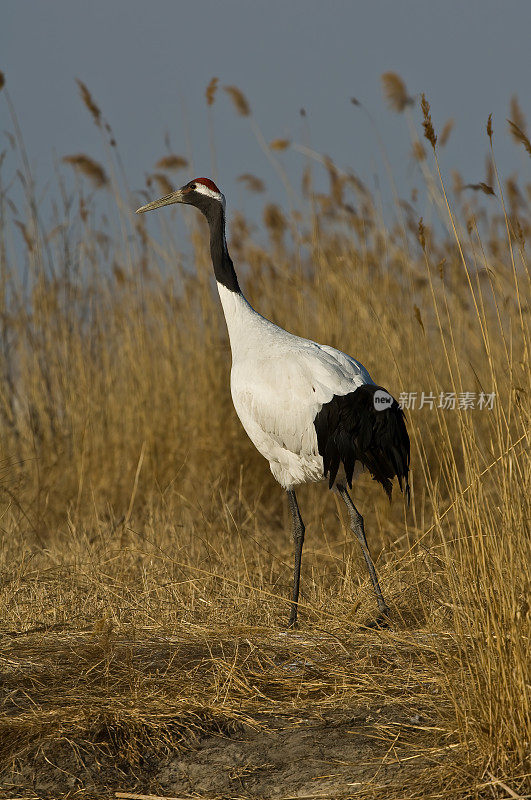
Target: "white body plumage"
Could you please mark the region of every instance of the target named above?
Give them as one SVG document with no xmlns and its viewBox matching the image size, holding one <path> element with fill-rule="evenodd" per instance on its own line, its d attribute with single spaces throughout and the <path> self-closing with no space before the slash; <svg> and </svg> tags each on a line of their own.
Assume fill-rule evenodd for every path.
<svg viewBox="0 0 531 800">
<path fill-rule="evenodd" d="M 364 365 L 340 351 L 291 334 L 258 314 L 241 294 L 233 293 L 218 282 L 218 288 L 227 324 L 232 354 L 231 391 L 234 407 L 245 430 L 258 451 L 268 460 L 273 476 L 286 490 L 307 482 L 318 481 L 324 478 L 322 457 L 319 453 L 314 421 L 320 409 L 334 397 L 347 394 L 362 385 L 374 383 Z"/>
</svg>

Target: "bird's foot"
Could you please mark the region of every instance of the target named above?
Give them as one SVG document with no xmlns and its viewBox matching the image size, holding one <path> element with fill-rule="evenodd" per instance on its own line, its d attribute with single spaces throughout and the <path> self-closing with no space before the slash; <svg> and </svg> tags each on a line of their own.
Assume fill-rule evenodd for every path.
<svg viewBox="0 0 531 800">
<path fill-rule="evenodd" d="M 390 610 L 385 604 L 379 607 L 379 613 L 375 620 L 366 624 L 365 627 L 373 629 L 387 629 L 391 626 L 390 615 Z"/>
<path fill-rule="evenodd" d="M 299 627 L 298 623 L 297 614 L 297 610 L 292 610 L 287 626 L 288 630 L 295 630 Z"/>
</svg>

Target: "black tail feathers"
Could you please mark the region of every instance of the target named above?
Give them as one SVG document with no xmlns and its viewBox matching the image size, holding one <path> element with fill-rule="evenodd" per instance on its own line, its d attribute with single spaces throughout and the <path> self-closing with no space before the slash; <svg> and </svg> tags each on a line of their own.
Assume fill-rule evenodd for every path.
<svg viewBox="0 0 531 800">
<path fill-rule="evenodd" d="M 404 415 L 396 400 L 382 387 L 367 384 L 346 395 L 333 397 L 331 401 L 323 406 L 314 420 L 318 443 L 319 452 L 323 459 L 325 476 L 329 475 L 329 487 L 333 486 L 340 464 L 343 464 L 349 486 L 351 487 L 354 468 L 357 461 L 362 463 L 382 486 L 391 500 L 392 481 L 395 476 L 409 503 L 410 491 L 408 477 L 410 461 L 410 442 L 406 427 Z"/>
</svg>

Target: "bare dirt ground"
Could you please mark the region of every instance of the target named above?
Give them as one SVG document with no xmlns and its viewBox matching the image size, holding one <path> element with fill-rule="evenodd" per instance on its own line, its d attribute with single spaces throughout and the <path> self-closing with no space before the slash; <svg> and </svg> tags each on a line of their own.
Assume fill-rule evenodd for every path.
<svg viewBox="0 0 531 800">
<path fill-rule="evenodd" d="M 426 697 L 437 690 L 427 675 L 425 658 L 418 658 L 429 635 L 420 630 L 401 640 L 391 631 L 365 630 L 341 639 L 324 634 L 270 632 L 266 639 L 251 632 L 231 641 L 205 640 L 204 634 L 163 638 L 137 636 L 135 641 L 114 638 L 107 633 L 70 636 L 52 630 L 13 638 L 1 659 L 4 689 L 4 736 L 10 736 L 13 759 L 5 764 L 0 780 L 2 798 L 108 798 L 117 792 L 180 798 L 399 797 L 407 785 L 408 797 L 465 797 L 455 786 L 444 793 L 444 773 L 461 746 L 437 721 Z M 192 692 L 216 685 L 216 702 L 192 701 Z M 430 771 L 433 794 L 426 792 L 426 773 Z M 417 781 L 425 788 L 417 795 L 411 791 Z M 358 681 L 360 689 L 358 701 L 352 690 Z M 1 749 L 10 749 L 5 737 Z"/>
<path fill-rule="evenodd" d="M 68 744 L 59 744 L 45 757 L 36 755 L 35 760 L 24 767 L 16 791 L 23 790 L 26 797 L 68 797 L 106 797 L 118 792 L 146 793 L 165 796 L 232 798 L 275 798 L 319 796 L 328 797 L 357 797 L 359 790 L 381 792 L 391 783 L 403 780 L 405 785 L 427 765 L 423 759 L 401 763 L 398 750 L 380 739 L 370 721 L 376 717 L 367 709 L 351 708 L 323 719 L 312 718 L 311 708 L 306 716 L 268 718 L 263 728 L 258 726 L 264 720 L 256 719 L 257 729 L 246 727 L 231 733 L 206 736 L 182 751 L 162 758 L 146 753 L 134 776 L 117 760 L 114 765 L 91 758 L 81 759 Z M 400 722 L 386 720 L 399 731 Z"/>
<path fill-rule="evenodd" d="M 383 742 L 370 723 L 381 709 L 351 708 L 322 719 L 312 719 L 310 708 L 306 717 L 268 719 L 267 730 L 247 731 L 236 734 L 228 741 L 219 737 L 209 737 L 202 741 L 196 750 L 185 758 L 175 758 L 162 765 L 156 777 L 164 791 L 183 793 L 201 792 L 229 797 L 274 797 L 323 795 L 340 797 L 354 795 L 361 786 L 382 790 L 391 781 L 396 782 L 401 771 L 407 783 L 424 764 L 410 762 L 402 765 L 396 752 Z M 388 719 L 388 723 L 399 727 L 401 723 Z"/>
</svg>

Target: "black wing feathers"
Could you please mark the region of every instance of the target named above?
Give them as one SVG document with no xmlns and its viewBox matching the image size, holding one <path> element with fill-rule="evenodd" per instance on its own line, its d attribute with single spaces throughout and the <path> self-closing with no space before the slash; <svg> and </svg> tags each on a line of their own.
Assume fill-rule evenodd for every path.
<svg viewBox="0 0 531 800">
<path fill-rule="evenodd" d="M 323 459 L 325 476 L 329 474 L 329 487 L 333 486 L 340 464 L 343 463 L 349 486 L 351 486 L 355 463 L 359 460 L 369 471 L 375 480 L 381 483 L 387 494 L 391 499 L 393 477 L 397 477 L 401 490 L 405 492 L 409 502 L 410 492 L 408 478 L 410 459 L 410 443 L 403 412 L 395 400 L 381 410 L 375 408 L 374 395 L 376 391 L 385 392 L 380 386 L 364 385 L 344 396 L 336 396 L 321 408 L 314 421 L 317 436 L 319 452 Z"/>
</svg>

